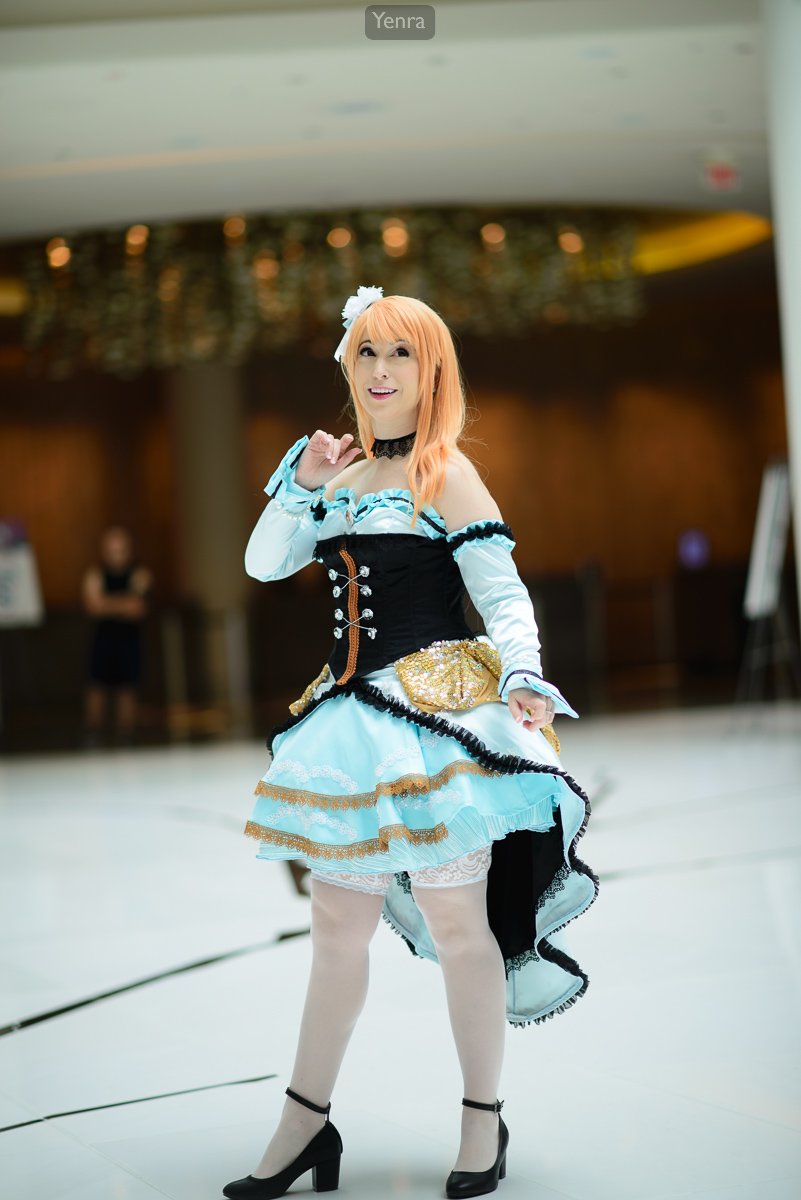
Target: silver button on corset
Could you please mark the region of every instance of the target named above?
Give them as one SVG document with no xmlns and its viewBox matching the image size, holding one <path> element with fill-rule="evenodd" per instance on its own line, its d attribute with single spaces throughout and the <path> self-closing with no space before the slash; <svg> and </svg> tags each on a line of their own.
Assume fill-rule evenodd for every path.
<svg viewBox="0 0 801 1200">
<path fill-rule="evenodd" d="M 351 584 L 355 585 L 360 595 L 364 597 L 372 596 L 372 590 L 369 585 L 359 582 L 371 575 L 369 566 L 362 565 L 353 576 L 338 572 L 332 568 L 328 571 L 329 578 L 335 585 L 333 589 L 333 595 L 336 600 Z M 335 638 L 340 639 L 345 631 L 351 626 L 366 632 L 370 639 L 375 639 L 377 632 L 376 628 L 363 625 L 361 621 L 370 621 L 374 615 L 372 608 L 364 608 L 355 620 L 350 620 L 340 607 L 334 610 L 335 620 L 345 623 L 341 626 L 336 626 L 333 631 Z M 337 580 L 345 580 L 339 584 Z"/>
<path fill-rule="evenodd" d="M 335 599 L 339 597 L 342 592 L 350 582 L 357 582 L 359 576 L 364 577 L 369 576 L 370 570 L 366 565 L 359 568 L 358 575 L 352 578 L 344 574 L 339 573 L 333 569 L 328 571 L 329 578 L 332 582 L 340 578 L 346 581 L 344 585 L 336 585 L 333 589 L 333 595 Z M 370 596 L 372 592 L 371 588 L 367 585 L 359 585 L 359 591 L 362 596 Z"/>
</svg>

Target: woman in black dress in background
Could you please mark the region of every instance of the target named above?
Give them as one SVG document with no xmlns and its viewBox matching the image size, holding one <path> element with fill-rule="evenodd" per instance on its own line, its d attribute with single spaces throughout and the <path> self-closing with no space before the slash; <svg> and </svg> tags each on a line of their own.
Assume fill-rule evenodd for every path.
<svg viewBox="0 0 801 1200">
<path fill-rule="evenodd" d="M 101 563 L 88 569 L 83 579 L 82 599 L 85 612 L 94 619 L 85 710 L 85 744 L 90 747 L 99 744 L 110 690 L 115 692 L 117 741 L 121 744 L 133 743 L 136 721 L 136 691 L 141 675 L 141 623 L 147 612 L 146 597 L 152 586 L 152 576 L 147 568 L 135 563 L 131 536 L 123 527 L 111 527 L 101 536 Z"/>
</svg>

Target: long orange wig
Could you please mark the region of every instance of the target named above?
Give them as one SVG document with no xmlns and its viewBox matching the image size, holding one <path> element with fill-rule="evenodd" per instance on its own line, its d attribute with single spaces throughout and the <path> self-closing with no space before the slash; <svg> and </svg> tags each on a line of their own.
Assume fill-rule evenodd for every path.
<svg viewBox="0 0 801 1200">
<path fill-rule="evenodd" d="M 364 340 L 394 342 L 403 340 L 413 346 L 419 360 L 420 378 L 417 417 L 417 435 L 407 473 L 410 491 L 414 499 L 413 525 L 422 508 L 436 499 L 443 490 L 449 458 L 461 455 L 458 444 L 464 430 L 466 409 L 463 383 L 451 333 L 441 318 L 424 302 L 407 296 L 386 296 L 372 303 L 353 323 L 342 363 L 349 386 L 356 417 L 360 443 L 368 459 L 374 436 L 371 420 L 360 400 L 354 385 L 355 367 L 360 345 Z"/>
</svg>

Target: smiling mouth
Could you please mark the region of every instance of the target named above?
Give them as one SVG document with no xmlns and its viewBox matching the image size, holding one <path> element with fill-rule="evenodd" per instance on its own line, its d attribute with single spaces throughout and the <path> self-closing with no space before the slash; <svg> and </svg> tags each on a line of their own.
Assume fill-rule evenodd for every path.
<svg viewBox="0 0 801 1200">
<path fill-rule="evenodd" d="M 368 388 L 369 393 L 373 396 L 378 397 L 384 397 L 395 393 L 397 389 L 372 388 Z"/>
</svg>

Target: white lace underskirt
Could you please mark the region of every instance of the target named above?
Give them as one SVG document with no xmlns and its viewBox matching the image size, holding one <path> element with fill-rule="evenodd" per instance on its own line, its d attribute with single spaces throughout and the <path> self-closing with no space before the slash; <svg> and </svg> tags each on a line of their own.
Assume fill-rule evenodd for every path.
<svg viewBox="0 0 801 1200">
<path fill-rule="evenodd" d="M 480 881 L 487 878 L 491 860 L 491 845 L 486 845 L 448 862 L 432 867 L 409 871 L 410 881 L 415 888 L 439 888 L 459 886 Z M 310 878 L 373 895 L 385 895 L 393 878 L 393 873 L 362 874 L 345 872 L 339 873 L 312 869 Z"/>
</svg>

